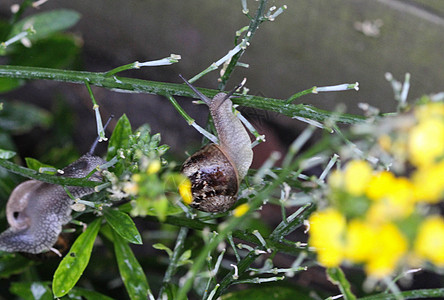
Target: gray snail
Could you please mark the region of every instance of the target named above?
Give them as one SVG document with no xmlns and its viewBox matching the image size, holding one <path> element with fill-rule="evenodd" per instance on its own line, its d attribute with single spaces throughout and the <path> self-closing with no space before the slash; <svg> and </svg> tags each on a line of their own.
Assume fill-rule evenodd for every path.
<svg viewBox="0 0 444 300">
<path fill-rule="evenodd" d="M 189 178 L 191 182 L 191 188 L 193 199 L 191 206 L 199 210 L 207 212 L 226 212 L 236 201 L 240 183 L 246 175 L 252 163 L 253 155 L 249 134 L 239 119 L 233 114 L 231 97 L 235 90 L 228 94 L 221 92 L 216 95 L 211 100 L 200 92 L 181 76 L 180 76 L 185 82 L 198 96 L 203 101 L 207 104 L 217 132 L 219 143 L 217 144 L 212 143 L 205 146 L 186 160 L 181 168 L 181 172 Z"/>
<path fill-rule="evenodd" d="M 70 215 L 72 210 L 71 207 L 73 201 L 68 195 L 62 186 L 35 180 L 28 180 L 18 185 L 11 194 L 6 206 L 6 216 L 10 227 L 0 234 L 0 250 L 8 252 L 20 252 L 34 254 L 50 251 L 58 251 L 52 247 L 57 243 L 62 230 L 62 226 L 68 223 L 71 219 Z M 76 161 L 64 168 L 61 176 L 73 178 L 82 178 L 86 176 L 97 167 L 104 164 L 105 160 L 93 154 L 99 140 L 96 140 L 88 153 L 82 156 Z M 67 188 L 74 198 L 79 198 L 85 196 L 94 192 L 94 188 L 78 187 L 69 187 Z M 102 181 L 100 172 L 96 172 L 88 179 L 94 181 Z M 104 127 L 109 123 L 109 119 L 107 123 Z"/>
</svg>

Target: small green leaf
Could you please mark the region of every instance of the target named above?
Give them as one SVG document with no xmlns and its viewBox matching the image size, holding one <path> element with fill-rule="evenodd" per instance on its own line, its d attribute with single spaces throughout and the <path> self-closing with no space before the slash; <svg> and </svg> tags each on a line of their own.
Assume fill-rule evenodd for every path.
<svg viewBox="0 0 444 300">
<path fill-rule="evenodd" d="M 193 261 L 189 259 L 191 256 L 191 250 L 189 249 L 185 251 L 184 251 L 177 262 L 178 266 L 181 266 L 187 264 L 191 264 Z"/>
<path fill-rule="evenodd" d="M 67 294 L 76 284 L 88 264 L 93 246 L 95 240 L 100 228 L 102 220 L 101 217 L 89 224 L 86 230 L 76 239 L 69 252 L 63 259 L 55 272 L 53 282 L 53 292 L 55 297 L 61 297 Z"/>
<path fill-rule="evenodd" d="M 149 287 L 144 271 L 135 257 L 131 249 L 127 243 L 117 232 L 113 231 L 114 248 L 120 274 L 131 300 L 146 300 L 148 295 Z"/>
<path fill-rule="evenodd" d="M 113 299 L 98 292 L 85 289 L 81 288 L 73 288 L 69 294 L 67 294 L 71 297 L 77 297 L 79 298 L 84 297 L 81 299 L 85 298 L 87 300 L 113 300 Z"/>
<path fill-rule="evenodd" d="M 153 244 L 152 247 L 158 250 L 162 250 L 166 251 L 169 257 L 171 258 L 172 254 L 173 254 L 172 250 L 163 244 L 161 243 L 155 243 L 157 244 Z"/>
<path fill-rule="evenodd" d="M 35 41 L 46 37 L 54 33 L 65 30 L 71 27 L 77 23 L 80 18 L 80 14 L 75 11 L 66 9 L 59 9 L 32 15 L 16 23 L 13 28 L 8 38 L 11 38 L 27 29 L 23 27 L 27 26 L 32 25 L 35 31 L 36 32 L 27 36 L 31 41 Z"/>
<path fill-rule="evenodd" d="M 104 216 L 109 225 L 122 237 L 128 241 L 135 244 L 142 244 L 142 239 L 131 217 L 127 214 L 118 210 L 107 208 L 104 212 Z"/>
<path fill-rule="evenodd" d="M 28 168 L 38 171 L 39 173 L 54 174 L 57 172 L 57 169 L 54 167 L 50 165 L 42 163 L 36 159 L 28 157 L 26 157 L 25 160 Z M 41 168 L 46 169 L 48 170 L 41 172 Z M 55 171 L 48 171 L 49 169 L 53 169 Z"/>
<path fill-rule="evenodd" d="M 16 152 L 8 150 L 0 149 L 0 159 L 9 159 L 15 156 L 16 154 Z"/>
<path fill-rule="evenodd" d="M 0 93 L 3 93 L 8 92 L 20 87 L 21 86 L 25 83 L 25 81 L 21 79 L 9 78 L 0 78 Z"/>
<path fill-rule="evenodd" d="M 11 284 L 10 292 L 26 300 L 52 300 L 53 296 L 49 287 L 49 282 L 15 282 Z"/>
<path fill-rule="evenodd" d="M 129 137 L 132 133 L 131 125 L 126 115 L 124 113 L 118 121 L 110 138 L 108 145 L 107 161 L 108 161 L 117 155 L 118 149 L 123 148 L 127 148 L 129 145 Z"/>
</svg>

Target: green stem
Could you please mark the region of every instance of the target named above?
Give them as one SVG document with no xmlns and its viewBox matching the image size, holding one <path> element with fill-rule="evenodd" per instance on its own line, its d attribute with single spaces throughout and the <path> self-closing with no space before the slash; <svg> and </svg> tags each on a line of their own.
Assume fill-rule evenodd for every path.
<svg viewBox="0 0 444 300">
<path fill-rule="evenodd" d="M 255 17 L 250 21 L 247 32 L 244 38 L 247 46 L 254 35 L 260 24 L 264 21 L 263 17 L 267 4 L 268 0 L 261 0 L 256 11 Z M 220 79 L 221 80 L 219 86 L 218 85 L 219 90 L 224 90 L 227 82 L 235 68 L 239 60 L 245 51 L 245 49 L 243 49 L 240 51 L 231 58 L 230 62 L 225 71 L 223 75 Z"/>
<path fill-rule="evenodd" d="M 329 268 L 326 270 L 328 277 L 329 280 L 334 284 L 338 286 L 345 300 L 356 300 L 356 296 L 352 293 L 350 284 L 348 280 L 346 278 L 341 268 L 337 267 L 338 268 Z"/>
<path fill-rule="evenodd" d="M 396 296 L 401 296 L 405 299 L 417 299 L 440 298 L 444 297 L 444 288 L 438 288 L 434 289 L 421 289 L 401 292 L 399 295 L 395 295 L 386 293 L 383 293 L 362 298 L 359 298 L 359 300 L 397 300 Z"/>
<path fill-rule="evenodd" d="M 194 123 L 195 121 L 193 118 L 188 115 L 178 103 L 175 99 L 175 98 L 170 95 L 172 94 L 166 93 L 165 96 L 171 103 L 173 106 L 179 113 L 187 122 L 190 125 Z"/>
<path fill-rule="evenodd" d="M 118 91 L 120 90 L 161 95 L 170 94 L 174 96 L 182 96 L 198 99 L 193 91 L 183 84 L 168 83 L 121 77 L 106 77 L 104 73 L 52 69 L 44 68 L 2 65 L 0 68 L 0 77 L 27 79 L 41 79 L 82 84 L 88 79 L 89 84 Z M 248 95 L 234 94 L 238 97 L 232 99 L 233 103 L 243 106 L 272 111 L 291 117 L 302 117 L 322 122 L 330 118 L 337 113 L 322 110 L 312 106 L 300 104 L 296 105 L 292 104 L 285 104 L 285 100 Z M 337 122 L 351 124 L 362 122 L 365 118 L 361 116 L 348 114 L 343 114 L 336 117 Z M 198 90 L 208 97 L 212 98 L 220 91 L 216 90 L 199 88 Z"/>
<path fill-rule="evenodd" d="M 289 97 L 289 98 L 284 102 L 288 104 L 293 102 L 296 99 L 302 96 L 313 93 L 313 92 L 316 88 L 315 86 L 311 88 L 297 93 Z"/>
<path fill-rule="evenodd" d="M 0 166 L 16 174 L 33 179 L 54 184 L 65 186 L 95 187 L 103 183 L 103 182 L 94 181 L 90 181 L 83 178 L 73 178 L 51 175 L 43 173 L 39 173 L 35 170 L 23 167 L 15 164 L 9 161 L 0 158 Z"/>
<path fill-rule="evenodd" d="M 189 229 L 186 227 L 181 227 L 178 234 L 176 241 L 176 244 L 172 255 L 170 259 L 170 262 L 164 276 L 161 288 L 158 295 L 158 299 L 163 299 L 162 295 L 170 282 L 172 277 L 176 271 L 178 261 L 182 253 L 182 251 L 184 247 L 184 243 Z"/>
<path fill-rule="evenodd" d="M 250 200 L 250 208 L 247 213 L 239 217 L 233 217 L 228 220 L 224 226 L 219 226 L 217 236 L 204 246 L 200 253 L 194 261 L 194 263 L 191 268 L 184 284 L 179 290 L 177 295 L 177 299 L 185 299 L 188 292 L 191 288 L 196 276 L 203 266 L 207 257 L 221 242 L 225 240 L 230 233 L 242 223 L 255 211 L 263 204 L 263 200 L 269 197 L 272 193 L 299 164 L 300 160 L 296 160 L 287 168 L 282 171 L 278 178 L 275 180 L 263 190 L 258 192 L 254 198 Z M 258 243 L 257 237 L 255 237 L 255 243 Z M 219 289 L 216 293 L 220 293 L 221 289 Z M 272 247 L 272 243 L 268 246 Z"/>
</svg>

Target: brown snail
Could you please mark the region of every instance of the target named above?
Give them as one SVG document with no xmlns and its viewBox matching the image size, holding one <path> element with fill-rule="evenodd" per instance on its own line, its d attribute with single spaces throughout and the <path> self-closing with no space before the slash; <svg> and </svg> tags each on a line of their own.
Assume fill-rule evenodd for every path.
<svg viewBox="0 0 444 300">
<path fill-rule="evenodd" d="M 62 226 L 68 223 L 71 219 L 71 206 L 74 202 L 68 195 L 62 186 L 36 180 L 28 180 L 18 185 L 11 194 L 6 206 L 6 210 L 7 220 L 10 227 L 0 234 L 0 250 L 8 252 L 21 252 L 33 254 L 37 254 L 51 250 L 58 253 L 53 247 L 61 236 Z M 93 155 L 95 149 L 98 142 L 98 138 L 92 146 L 89 152 L 63 169 L 60 176 L 75 178 L 82 178 L 86 176 L 99 166 L 104 164 L 106 161 L 99 157 Z M 67 188 L 74 198 L 79 198 L 94 192 L 94 188 L 72 186 Z M 102 181 L 100 172 L 96 172 L 88 179 L 94 181 Z M 108 121 L 104 128 L 108 125 Z"/>
<path fill-rule="evenodd" d="M 182 166 L 181 172 L 189 178 L 191 182 L 191 190 L 193 198 L 191 206 L 199 210 L 207 212 L 223 212 L 228 210 L 236 201 L 240 183 L 247 173 L 252 162 L 253 156 L 249 134 L 239 119 L 233 114 L 232 103 L 230 98 L 234 91 L 228 94 L 224 93 L 219 93 L 210 99 L 204 95 L 195 88 L 186 80 L 180 76 L 185 82 L 199 97 L 203 101 L 207 104 L 217 132 L 219 143 L 207 145 L 187 159 Z"/>
</svg>

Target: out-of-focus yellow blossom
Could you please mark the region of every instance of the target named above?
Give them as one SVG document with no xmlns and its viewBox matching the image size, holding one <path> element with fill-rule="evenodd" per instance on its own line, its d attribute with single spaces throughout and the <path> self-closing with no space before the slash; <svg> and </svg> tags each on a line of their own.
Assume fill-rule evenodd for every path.
<svg viewBox="0 0 444 300">
<path fill-rule="evenodd" d="M 331 172 L 328 178 L 328 183 L 331 188 L 336 189 L 341 189 L 343 186 L 344 182 L 343 175 L 341 171 L 336 169 Z"/>
<path fill-rule="evenodd" d="M 392 146 L 392 140 L 390 136 L 386 134 L 382 135 L 378 138 L 378 143 L 381 148 L 385 151 L 390 151 Z"/>
<path fill-rule="evenodd" d="M 147 171 L 146 171 L 148 175 L 154 174 L 158 172 L 161 168 L 161 164 L 160 160 L 154 160 L 150 162 L 147 168 Z"/>
<path fill-rule="evenodd" d="M 412 180 L 414 187 L 414 191 L 415 197 L 418 201 L 422 201 L 430 203 L 436 203 L 440 201 L 444 195 L 444 160 L 436 164 L 418 169 L 414 172 L 412 176 Z"/>
<path fill-rule="evenodd" d="M 369 181 L 366 190 L 366 194 L 370 199 L 375 200 L 379 200 L 385 196 L 387 195 L 388 191 L 393 184 L 396 179 L 393 173 L 387 171 L 383 171 L 374 175 Z"/>
<path fill-rule="evenodd" d="M 415 252 L 420 258 L 428 260 L 433 263 L 440 267 L 444 267 L 444 221 L 442 217 L 436 216 L 432 216 L 425 219 L 420 226 L 418 232 L 415 242 L 414 247 Z"/>
<path fill-rule="evenodd" d="M 399 262 L 407 252 L 408 248 L 408 242 L 397 227 L 391 223 L 388 223 L 381 226 L 375 233 L 375 238 L 373 242 L 373 251 L 365 265 L 365 267 L 367 274 L 373 277 L 380 278 L 391 275 L 396 268 Z"/>
<path fill-rule="evenodd" d="M 345 257 L 351 261 L 355 263 L 361 263 L 368 259 L 371 255 L 374 247 L 375 233 L 374 227 L 370 225 L 366 222 L 362 220 L 353 219 L 349 223 L 347 227 L 346 238 Z"/>
<path fill-rule="evenodd" d="M 367 190 L 367 194 L 371 199 L 376 200 L 372 204 L 367 212 L 367 217 L 370 222 L 377 223 L 386 222 L 388 219 L 393 220 L 408 216 L 413 212 L 415 207 L 414 186 L 407 178 L 403 177 L 397 178 L 391 173 L 383 171 L 371 180 Z"/>
<path fill-rule="evenodd" d="M 178 189 L 179 189 L 179 193 L 181 196 L 184 202 L 184 203 L 188 204 L 188 205 L 192 203 L 193 200 L 191 188 L 191 182 L 188 178 L 184 178 L 179 184 Z"/>
<path fill-rule="evenodd" d="M 132 181 L 130 182 L 125 183 L 124 188 L 123 186 L 123 191 L 128 194 L 131 195 L 137 195 L 139 191 L 139 185 L 135 182 Z"/>
<path fill-rule="evenodd" d="M 233 210 L 233 216 L 238 217 L 240 217 L 249 211 L 250 207 L 251 206 L 247 203 L 245 203 L 240 205 Z"/>
<path fill-rule="evenodd" d="M 413 128 L 411 130 L 408 144 L 410 160 L 413 164 L 419 167 L 431 165 L 431 164 L 435 163 L 436 159 L 444 155 L 444 121 L 436 118 L 430 118 L 422 121 Z"/>
<path fill-rule="evenodd" d="M 346 222 L 344 216 L 338 211 L 334 209 L 327 209 L 327 210 L 314 213 L 309 217 L 310 229 L 310 237 L 309 242 L 311 246 L 315 247 L 318 257 L 318 261 L 323 265 L 327 267 L 334 267 L 340 264 L 344 257 L 344 247 L 343 238 L 344 238 Z"/>
<path fill-rule="evenodd" d="M 354 160 L 349 163 L 345 169 L 344 174 L 344 180 L 345 190 L 350 194 L 354 196 L 358 196 L 364 194 L 365 190 L 370 179 L 372 175 L 372 169 L 369 163 L 365 161 L 359 160 Z"/>
<path fill-rule="evenodd" d="M 415 106 L 414 114 L 415 112 L 415 117 L 420 121 L 427 120 L 433 118 L 437 118 L 443 120 L 444 116 L 444 103 L 442 102 L 431 102 L 424 105 L 420 105 L 416 107 Z"/>
</svg>

